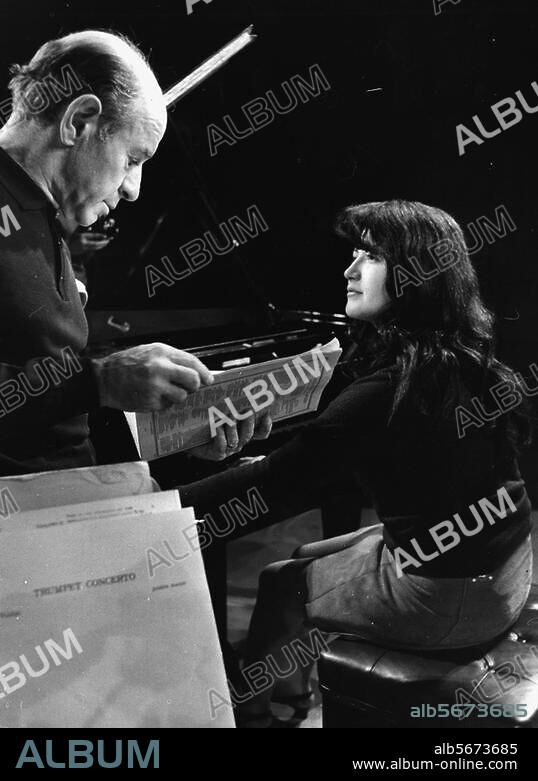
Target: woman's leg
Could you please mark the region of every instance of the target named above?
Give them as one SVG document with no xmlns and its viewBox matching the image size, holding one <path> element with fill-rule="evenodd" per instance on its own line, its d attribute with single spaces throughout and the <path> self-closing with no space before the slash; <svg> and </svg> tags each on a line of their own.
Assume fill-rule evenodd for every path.
<svg viewBox="0 0 538 781">
<path fill-rule="evenodd" d="M 327 563 L 327 576 L 321 584 L 322 590 L 333 587 L 337 580 L 347 580 L 348 567 L 335 566 L 341 555 L 361 561 L 366 558 L 359 568 L 375 571 L 378 566 L 377 548 L 382 545 L 381 526 L 372 528 L 302 547 L 294 554 L 300 558 L 271 564 L 261 573 L 257 600 L 250 624 L 246 647 L 240 703 L 237 712 L 239 718 L 270 713 L 270 703 L 273 692 L 286 697 L 306 694 L 309 690 L 309 682 L 313 661 L 319 653 L 321 633 L 319 629 L 309 629 L 306 623 L 311 627 L 318 625 L 317 616 L 311 616 L 309 621 L 305 605 L 318 597 L 319 582 L 312 593 L 312 566 L 319 568 L 321 560 Z M 304 651 L 300 654 L 294 653 L 298 645 Z M 263 671 L 267 672 L 263 681 Z M 311 556 L 306 555 L 312 549 Z"/>
<path fill-rule="evenodd" d="M 304 666 L 299 660 L 291 641 L 308 642 L 309 633 L 304 623 L 306 619 L 305 603 L 307 596 L 306 571 L 311 559 L 299 559 L 271 564 L 263 570 L 260 576 L 258 594 L 248 633 L 243 670 L 244 701 L 238 708 L 238 715 L 245 717 L 270 712 L 270 702 L 274 687 L 279 682 L 287 694 L 301 694 L 306 691 L 309 673 L 312 665 Z M 246 699 L 247 691 L 251 696 Z"/>
</svg>

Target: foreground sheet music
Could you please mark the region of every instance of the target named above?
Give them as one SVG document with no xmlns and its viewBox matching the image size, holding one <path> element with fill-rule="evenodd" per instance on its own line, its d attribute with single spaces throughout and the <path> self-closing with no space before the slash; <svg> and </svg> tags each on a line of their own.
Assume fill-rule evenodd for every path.
<svg viewBox="0 0 538 781">
<path fill-rule="evenodd" d="M 3 561 L 0 577 L 0 682 L 0 727 L 111 727 L 234 727 L 232 707 L 220 707 L 217 712 L 211 711 L 210 690 L 230 701 L 202 560 L 197 545 L 193 509 L 159 512 L 158 503 L 173 500 L 153 495 L 149 513 L 100 517 L 104 502 L 95 503 L 100 512 L 92 515 L 90 502 L 76 523 L 62 523 L 62 508 L 19 514 L 20 527 L 6 522 L 1 533 Z"/>
<path fill-rule="evenodd" d="M 101 499 L 147 494 L 160 489 L 151 477 L 148 464 L 140 461 L 62 470 L 3 477 L 0 477 L 0 492 L 7 489 L 11 495 L 13 505 L 23 512 L 30 510 L 53 507 L 70 504 L 89 502 Z M 8 514 L 3 503 L 0 521 Z"/>
</svg>

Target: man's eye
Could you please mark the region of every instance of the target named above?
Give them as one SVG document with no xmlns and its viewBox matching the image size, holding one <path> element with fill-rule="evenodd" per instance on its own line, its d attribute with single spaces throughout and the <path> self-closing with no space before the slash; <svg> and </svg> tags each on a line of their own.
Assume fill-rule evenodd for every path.
<svg viewBox="0 0 538 781">
<path fill-rule="evenodd" d="M 138 159 L 130 157 L 128 160 L 129 167 L 130 166 L 137 165 L 141 162 Z"/>
</svg>

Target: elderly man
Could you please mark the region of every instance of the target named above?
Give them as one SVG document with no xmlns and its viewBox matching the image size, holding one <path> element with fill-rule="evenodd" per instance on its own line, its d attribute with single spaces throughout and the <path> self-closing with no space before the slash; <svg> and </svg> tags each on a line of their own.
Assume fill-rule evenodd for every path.
<svg viewBox="0 0 538 781">
<path fill-rule="evenodd" d="M 0 298 L 0 475 L 91 465 L 94 460 L 86 414 L 100 406 L 132 411 L 149 411 L 184 402 L 188 393 L 213 380 L 210 372 L 195 356 L 163 344 L 142 345 L 99 359 L 79 358 L 87 343 L 87 325 L 76 286 L 62 225 L 88 226 L 116 207 L 121 198 L 134 202 L 140 192 L 142 165 L 155 154 L 166 128 L 167 116 L 161 88 L 141 52 L 127 39 L 103 31 L 83 31 L 44 44 L 27 65 L 13 67 L 11 84 L 13 112 L 0 132 Z M 229 427 L 210 445 L 197 450 L 197 456 L 218 459 L 237 451 L 253 435 L 251 419 L 245 420 L 243 428 Z M 61 85 L 66 71 L 71 75 L 69 93 L 55 91 L 49 100 L 43 85 Z M 256 435 L 268 435 L 267 419 Z"/>
</svg>

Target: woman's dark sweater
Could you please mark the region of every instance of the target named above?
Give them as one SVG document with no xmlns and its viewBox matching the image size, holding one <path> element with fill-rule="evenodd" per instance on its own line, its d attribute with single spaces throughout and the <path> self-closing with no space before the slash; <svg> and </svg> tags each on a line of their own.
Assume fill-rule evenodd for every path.
<svg viewBox="0 0 538 781">
<path fill-rule="evenodd" d="M 418 562 L 417 568 L 404 557 L 404 572 L 432 576 L 453 577 L 487 573 L 499 566 L 526 537 L 530 529 L 530 505 L 513 451 L 505 436 L 499 436 L 491 425 L 469 430 L 463 438 L 458 438 L 456 418 L 439 421 L 404 407 L 388 424 L 395 388 L 396 369 L 386 368 L 354 381 L 311 423 L 292 440 L 259 462 L 230 470 L 179 488 L 183 506 L 194 506 L 198 519 L 214 513 L 233 499 L 245 500 L 248 489 L 256 488 L 267 508 L 259 520 L 243 528 L 243 532 L 273 523 L 320 505 L 322 497 L 355 475 L 369 494 L 384 528 L 384 542 L 394 552 L 398 547 Z M 450 550 L 443 551 L 434 540 L 429 529 L 444 521 L 451 522 L 460 539 Z M 468 531 L 479 528 L 470 508 L 473 504 L 484 521 L 482 529 L 473 536 L 465 536 L 452 517 L 457 513 Z M 499 510 L 490 512 L 494 523 L 488 521 L 479 502 L 486 499 Z M 413 538 L 427 557 L 439 554 L 428 561 L 422 561 L 412 543 Z M 497 493 L 504 487 L 515 511 Z M 442 534 L 449 528 L 443 525 L 438 534 Z M 444 539 L 445 546 L 457 538 Z"/>
</svg>

